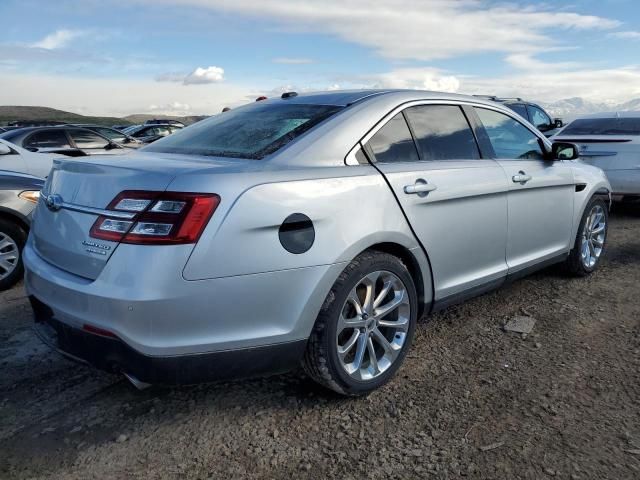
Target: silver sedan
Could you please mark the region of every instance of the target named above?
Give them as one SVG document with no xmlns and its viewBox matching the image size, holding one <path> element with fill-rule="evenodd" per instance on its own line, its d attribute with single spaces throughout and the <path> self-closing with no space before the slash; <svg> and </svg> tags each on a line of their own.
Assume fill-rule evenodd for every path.
<svg viewBox="0 0 640 480">
<path fill-rule="evenodd" d="M 551 142 L 510 109 L 479 98 L 419 91 L 346 91 L 298 95 L 291 91 L 280 98 L 254 103 L 202 121 L 124 158 L 105 158 L 92 162 L 56 160 L 43 191 L 25 252 L 26 284 L 41 337 L 66 354 L 129 377 L 136 385 L 191 382 L 286 371 L 302 364 L 309 375 L 324 386 L 346 395 L 364 394 L 388 382 L 401 365 L 411 344 L 418 317 L 487 291 L 544 266 L 561 262 L 572 275 L 588 275 L 598 267 L 606 242 L 610 186 L 602 170 L 576 161 L 577 149 L 571 144 Z"/>
</svg>

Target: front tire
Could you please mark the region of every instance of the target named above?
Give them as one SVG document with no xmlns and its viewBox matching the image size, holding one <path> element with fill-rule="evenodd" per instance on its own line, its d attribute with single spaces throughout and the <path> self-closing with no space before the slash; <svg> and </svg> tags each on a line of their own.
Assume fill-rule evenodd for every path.
<svg viewBox="0 0 640 480">
<path fill-rule="evenodd" d="M 413 280 L 405 265 L 396 256 L 376 251 L 368 251 L 360 255 L 349 264 L 335 282 L 322 307 L 307 345 L 303 366 L 308 375 L 318 383 L 341 394 L 353 396 L 366 394 L 388 382 L 401 365 L 412 342 L 417 318 L 417 295 Z"/>
<path fill-rule="evenodd" d="M 608 232 L 608 211 L 606 203 L 600 198 L 594 197 L 589 202 L 586 207 L 581 220 L 573 248 L 566 263 L 566 269 L 571 275 L 578 276 L 586 276 L 594 272 L 598 267 L 604 251 Z"/>
<path fill-rule="evenodd" d="M 22 260 L 22 251 L 26 241 L 27 235 L 24 229 L 15 223 L 4 219 L 0 219 L 0 291 L 7 290 L 17 283 L 22 277 L 24 272 Z"/>
</svg>

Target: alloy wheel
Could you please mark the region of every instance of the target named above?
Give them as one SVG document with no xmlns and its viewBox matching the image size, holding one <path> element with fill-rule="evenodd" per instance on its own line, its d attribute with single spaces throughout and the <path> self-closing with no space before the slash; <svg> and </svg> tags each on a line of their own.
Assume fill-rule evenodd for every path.
<svg viewBox="0 0 640 480">
<path fill-rule="evenodd" d="M 336 336 L 336 347 L 341 366 L 354 379 L 364 381 L 374 379 L 386 371 L 397 359 L 405 343 L 410 324 L 411 310 L 409 295 L 406 287 L 399 277 L 389 271 L 376 271 L 365 276 L 353 287 L 344 304 L 338 320 Z"/>
<path fill-rule="evenodd" d="M 11 237 L 0 231 L 0 280 L 1 280 L 7 277 L 15 270 L 18 265 L 20 252 L 17 244 Z"/>
<path fill-rule="evenodd" d="M 606 234 L 606 216 L 602 205 L 594 205 L 586 219 L 583 230 L 581 249 L 581 257 L 584 267 L 589 269 L 593 268 L 598 261 L 603 251 Z"/>
</svg>

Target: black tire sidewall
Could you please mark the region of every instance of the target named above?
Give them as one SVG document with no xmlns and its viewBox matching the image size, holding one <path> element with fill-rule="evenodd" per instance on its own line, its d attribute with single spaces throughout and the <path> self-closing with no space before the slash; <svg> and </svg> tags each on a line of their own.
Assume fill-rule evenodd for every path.
<svg viewBox="0 0 640 480">
<path fill-rule="evenodd" d="M 409 272 L 400 261 L 389 255 L 380 255 L 370 259 L 365 259 L 351 272 L 347 281 L 341 285 L 327 313 L 328 318 L 324 341 L 330 369 L 333 377 L 345 391 L 351 394 L 367 393 L 378 388 L 388 382 L 400 367 L 412 343 L 417 321 L 417 294 L 413 280 Z M 378 377 L 369 381 L 359 381 L 351 378 L 343 368 L 339 359 L 335 343 L 338 319 L 348 295 L 357 283 L 368 274 L 376 271 L 388 271 L 396 275 L 403 283 L 409 296 L 411 312 L 410 323 L 403 348 L 394 362 L 385 372 Z"/>
<path fill-rule="evenodd" d="M 0 279 L 0 291 L 7 290 L 17 283 L 22 277 L 24 273 L 23 260 L 22 254 L 26 242 L 27 234 L 23 228 L 16 223 L 0 217 L 0 232 L 11 237 L 18 247 L 19 256 L 17 266 L 10 275 L 3 279 Z"/>
</svg>

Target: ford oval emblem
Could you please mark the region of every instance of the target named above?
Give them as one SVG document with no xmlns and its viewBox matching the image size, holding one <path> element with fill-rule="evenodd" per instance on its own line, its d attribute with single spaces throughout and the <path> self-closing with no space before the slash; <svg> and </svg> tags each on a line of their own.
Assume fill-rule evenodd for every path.
<svg viewBox="0 0 640 480">
<path fill-rule="evenodd" d="M 58 194 L 52 194 L 44 197 L 44 201 L 47 208 L 51 211 L 57 211 L 61 209 L 63 204 L 63 198 Z"/>
</svg>

